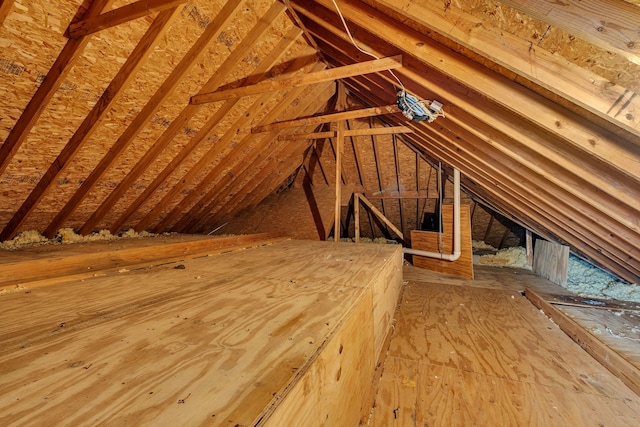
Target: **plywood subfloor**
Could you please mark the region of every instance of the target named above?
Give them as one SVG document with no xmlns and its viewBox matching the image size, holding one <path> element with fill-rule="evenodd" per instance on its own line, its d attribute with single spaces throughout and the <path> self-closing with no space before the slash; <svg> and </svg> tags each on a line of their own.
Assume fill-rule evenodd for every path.
<svg viewBox="0 0 640 427">
<path fill-rule="evenodd" d="M 405 266 L 405 288 L 371 420 L 372 426 L 489 426 L 637 426 L 640 418 L 640 398 L 584 351 L 520 294 L 530 277 L 527 271 L 503 269 L 481 269 L 475 273 L 478 280 L 471 282 L 441 275 L 431 276 Z"/>
<path fill-rule="evenodd" d="M 371 312 L 378 310 L 370 284 L 377 277 L 391 277 L 381 271 L 388 267 L 395 268 L 399 290 L 401 257 L 398 247 L 387 245 L 338 245 L 326 242 L 285 242 L 145 269 L 36 288 L 29 291 L 0 295 L 0 425 L 252 425 L 283 399 L 295 380 L 323 347 L 333 352 L 331 379 L 323 386 L 336 388 L 340 377 L 351 378 L 355 375 L 338 358 L 358 360 L 360 353 L 350 336 L 331 341 L 355 310 L 363 316 L 362 302 L 368 302 L 369 349 L 373 349 L 376 324 L 371 324 Z M 376 357 L 370 353 L 367 377 L 370 385 Z M 358 316 L 356 331 L 366 328 Z M 314 380 L 325 378 L 314 374 Z"/>
</svg>

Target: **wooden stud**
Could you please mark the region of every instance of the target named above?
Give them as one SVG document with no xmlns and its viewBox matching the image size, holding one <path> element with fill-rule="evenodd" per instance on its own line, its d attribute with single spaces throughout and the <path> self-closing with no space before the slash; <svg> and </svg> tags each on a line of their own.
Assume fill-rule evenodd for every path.
<svg viewBox="0 0 640 427">
<path fill-rule="evenodd" d="M 335 189 L 334 232 L 334 241 L 339 243 L 341 235 L 341 202 L 342 180 L 341 181 L 342 173 L 342 161 L 344 145 L 344 120 L 337 121 L 336 142 L 336 166 Z"/>
<path fill-rule="evenodd" d="M 161 107 L 163 102 L 171 94 L 187 71 L 205 52 L 207 47 L 222 31 L 244 4 L 248 0 L 239 0 L 235 2 L 227 2 L 223 8 L 177 65 L 131 123 L 85 180 L 81 186 L 58 213 L 42 234 L 48 237 L 53 237 L 57 231 L 65 222 L 95 186 L 99 180 L 115 162 L 119 156 L 131 143 L 138 134 L 149 122 L 149 118 Z"/>
<path fill-rule="evenodd" d="M 375 166 L 376 173 L 378 182 L 378 191 L 383 191 L 382 177 L 382 173 L 379 164 L 379 159 L 380 159 L 378 150 L 376 142 L 378 141 L 375 135 L 371 135 L 371 140 L 373 151 Z M 386 218 L 386 211 L 385 200 L 383 199 L 381 200 L 382 208 L 382 213 Z M 369 117 L 369 126 L 373 128 L 373 120 Z M 382 231 L 386 232 L 387 236 L 389 235 L 388 229 L 382 230 Z"/>
<path fill-rule="evenodd" d="M 354 193 L 353 197 L 354 197 L 354 207 L 355 227 L 355 243 L 360 243 L 360 206 L 359 193 Z"/>
<path fill-rule="evenodd" d="M 395 135 L 393 135 L 392 143 L 393 143 L 395 169 L 396 187 L 399 193 L 401 191 L 400 184 L 400 179 L 401 173 L 399 160 L 397 139 L 396 141 Z M 400 229 L 404 231 L 404 228 L 402 199 L 398 199 L 399 210 L 400 224 Z"/>
<path fill-rule="evenodd" d="M 528 229 L 526 229 L 525 232 L 526 247 L 526 251 L 527 265 L 532 266 L 533 264 L 533 243 L 532 232 Z M 474 201 L 474 208 L 476 203 Z"/>
<path fill-rule="evenodd" d="M 352 76 L 376 72 L 391 69 L 396 69 L 402 66 L 402 56 L 395 56 L 393 57 L 383 58 L 325 70 L 313 73 L 291 77 L 284 77 L 262 82 L 251 86 L 247 86 L 226 90 L 196 95 L 192 97 L 190 103 L 195 105 L 200 104 L 219 101 L 238 97 L 254 95 L 269 92 L 281 90 L 335 80 Z"/>
<path fill-rule="evenodd" d="M 80 56 L 89 41 L 89 38 L 81 38 L 68 41 L 60 53 L 49 71 L 0 148 L 0 175 L 2 175 L 24 141 L 27 137 L 51 99 L 67 76 L 74 64 L 76 59 Z M 115 0 L 95 0 L 91 4 L 85 15 L 88 18 L 98 15 L 101 11 L 109 6 Z"/>
<path fill-rule="evenodd" d="M 0 241 L 8 240 L 16 234 L 20 227 L 29 217 L 39 202 L 55 183 L 57 179 L 68 166 L 96 129 L 100 121 L 117 99 L 127 85 L 140 69 L 158 41 L 164 34 L 177 15 L 177 9 L 160 13 L 152 23 L 147 31 L 109 85 L 93 108 L 57 157 L 16 212 L 0 234 Z"/>
<path fill-rule="evenodd" d="M 136 19 L 169 9 L 177 7 L 188 0 L 138 0 L 138 1 L 104 13 L 94 17 L 88 18 L 70 25 L 68 33 L 69 38 L 77 38 L 91 34 Z"/>
</svg>

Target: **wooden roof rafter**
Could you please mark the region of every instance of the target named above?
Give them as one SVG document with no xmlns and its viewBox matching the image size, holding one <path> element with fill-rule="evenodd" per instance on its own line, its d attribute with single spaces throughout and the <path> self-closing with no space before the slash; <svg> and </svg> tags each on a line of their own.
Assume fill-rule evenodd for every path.
<svg viewBox="0 0 640 427">
<path fill-rule="evenodd" d="M 92 231 L 108 211 L 117 203 L 136 181 L 171 142 L 175 136 L 185 128 L 189 122 L 199 111 L 200 107 L 187 104 L 184 108 L 163 133 L 96 210 L 80 229 L 80 234 L 87 234 Z M 249 35 L 245 37 L 204 85 L 200 91 L 207 91 L 220 86 L 228 75 L 252 49 L 255 42 L 272 26 L 274 22 L 284 11 L 284 6 L 275 2 L 253 28 Z M 236 103 L 228 103 L 221 107 L 215 114 L 198 132 L 192 140 L 177 156 L 183 159 L 194 150 L 207 135 L 233 107 Z M 276 60 L 284 50 L 277 53 L 273 53 L 263 60 L 254 72 L 259 76 L 275 64 Z M 291 30 L 285 37 L 279 47 L 283 48 L 288 47 L 299 33 L 299 30 Z M 112 233 L 117 232 L 126 219 L 120 218 L 112 227 Z M 176 167 L 181 161 L 176 162 L 171 161 L 172 166 Z M 249 80 L 255 80 L 259 77 L 254 78 Z M 147 195 L 151 194 L 150 190 Z M 164 171 L 161 175 L 165 175 Z"/>
<path fill-rule="evenodd" d="M 399 0 L 378 0 L 379 3 L 395 11 L 408 14 L 414 21 L 436 33 L 445 34 L 447 38 L 516 74 L 519 81 L 534 90 L 539 86 L 568 101 L 562 105 L 574 105 L 573 111 L 579 114 L 581 109 L 593 114 L 609 124 L 608 129 L 614 130 L 620 127 L 640 137 L 640 115 L 632 114 L 640 108 L 640 99 L 633 96 L 633 92 L 598 75 L 538 46 L 533 46 L 530 42 L 508 32 L 502 31 L 455 7 L 444 9 L 438 5 L 427 2 L 406 2 Z M 527 4 L 525 8 L 517 7 L 525 12 L 541 7 L 542 3 L 549 8 L 560 9 L 564 6 L 549 6 L 548 2 L 529 2 L 515 0 L 504 2 Z M 640 14 L 637 7 L 626 5 L 623 9 L 632 9 L 640 23 Z M 631 19 L 624 18 L 629 29 L 633 26 Z M 614 27 L 614 21 L 604 21 L 606 26 Z M 579 8 L 590 8 L 585 2 L 580 2 Z M 602 11 L 604 16 L 616 15 L 610 11 Z M 607 2 L 613 6 L 620 2 Z M 566 8 L 572 8 L 571 3 L 567 3 Z M 526 84 L 525 79 L 534 84 Z M 455 26 L 450 25 L 452 21 L 456 22 Z M 568 31 L 574 35 L 576 31 Z M 531 16 L 541 16 L 538 13 Z M 543 91 L 537 91 L 544 95 Z"/>
<path fill-rule="evenodd" d="M 250 154 L 243 158 L 235 152 L 225 158 L 225 162 L 214 167 L 207 178 L 220 177 L 204 196 L 199 199 L 188 212 L 184 213 L 172 228 L 173 230 L 192 231 L 208 215 L 218 207 L 233 190 L 235 185 L 245 177 L 259 169 L 260 162 L 271 155 L 276 148 L 283 145 L 276 143 L 279 132 L 274 131 L 264 135 L 258 145 L 259 149 L 251 150 Z M 270 111 L 263 121 L 270 121 L 275 119 L 284 112 L 287 106 L 300 96 L 305 89 L 299 86 L 286 94 L 284 99 L 277 108 Z M 313 90 L 314 96 L 308 96 L 307 104 L 302 107 L 301 111 L 316 111 L 318 107 L 314 98 L 322 93 L 323 85 Z M 255 136 L 247 134 L 237 147 L 241 147 L 237 153 L 251 142 Z M 227 173 L 221 173 L 227 169 Z"/>
<path fill-rule="evenodd" d="M 108 11 L 96 16 L 90 17 L 71 24 L 68 30 L 68 37 L 72 39 L 88 35 L 136 19 L 169 9 L 175 8 L 187 2 L 187 0 L 139 0 L 132 3 L 113 10 Z"/>
<path fill-rule="evenodd" d="M 97 102 L 62 150 L 27 197 L 0 234 L 0 240 L 5 240 L 14 236 L 22 224 L 27 220 L 38 204 L 50 190 L 59 176 L 65 171 L 77 154 L 96 129 L 97 126 L 125 88 L 143 65 L 157 43 L 177 15 L 177 8 L 160 13 L 155 19 Z"/>
<path fill-rule="evenodd" d="M 207 47 L 232 20 L 236 13 L 244 4 L 248 0 L 240 0 L 236 2 L 228 2 L 216 17 L 191 47 L 134 119 L 82 184 L 46 228 L 43 233 L 44 236 L 53 237 L 57 231 L 71 215 L 85 198 L 94 188 L 99 180 L 114 163 L 126 148 L 130 146 L 134 139 L 144 127 L 148 124 L 149 120 L 180 82 L 183 75 L 204 53 Z"/>
<path fill-rule="evenodd" d="M 69 73 L 89 41 L 89 36 L 76 39 L 69 40 L 65 45 L 47 74 L 0 148 L 0 176 L 4 173 L 7 167 L 49 103 L 54 95 Z M 112 4 L 114 0 L 94 0 L 85 14 L 85 18 L 90 18 L 99 14 Z"/>
</svg>

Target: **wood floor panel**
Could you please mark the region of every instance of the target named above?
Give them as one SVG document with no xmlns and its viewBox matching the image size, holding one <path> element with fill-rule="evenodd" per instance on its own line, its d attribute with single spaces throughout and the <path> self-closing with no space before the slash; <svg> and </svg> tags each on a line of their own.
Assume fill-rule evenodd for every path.
<svg viewBox="0 0 640 427">
<path fill-rule="evenodd" d="M 397 317 L 397 321 L 373 414 L 371 425 L 468 426 L 636 426 L 640 417 L 640 398 L 574 342 L 517 291 L 509 286 L 492 288 L 465 286 L 461 283 L 446 284 L 449 278 L 445 277 L 435 283 L 409 281 L 405 286 Z"/>
</svg>

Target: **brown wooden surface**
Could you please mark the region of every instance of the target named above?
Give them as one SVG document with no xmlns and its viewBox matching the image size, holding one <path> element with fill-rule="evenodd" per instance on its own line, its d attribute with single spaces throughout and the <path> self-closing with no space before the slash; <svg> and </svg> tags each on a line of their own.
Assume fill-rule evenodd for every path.
<svg viewBox="0 0 640 427">
<path fill-rule="evenodd" d="M 626 315 L 626 319 L 618 319 L 616 315 L 610 312 L 574 307 L 563 307 L 552 305 L 534 291 L 527 289 L 526 294 L 528 299 L 551 318 L 569 336 L 592 356 L 619 378 L 631 389 L 640 395 L 640 353 L 638 349 L 638 335 L 636 331 L 640 324 L 633 314 Z"/>
<path fill-rule="evenodd" d="M 27 424 L 54 425 L 59 423 L 93 425 L 103 423 L 141 425 L 253 425 L 260 423 L 283 426 L 298 413 L 301 419 L 312 417 L 311 425 L 321 424 L 327 414 L 333 425 L 342 425 L 342 420 L 358 422 L 372 402 L 364 402 L 378 355 L 374 353 L 375 334 L 387 334 L 376 329 L 375 295 L 390 277 L 399 289 L 401 253 L 398 247 L 383 245 L 338 245 L 325 242 L 286 241 L 282 243 L 180 262 L 184 269 L 171 264 L 133 272 L 35 289 L 30 293 L 0 294 L 0 425 Z"/>
<path fill-rule="evenodd" d="M 556 243 L 538 239 L 535 244 L 535 248 L 533 256 L 533 271 L 537 274 L 548 279 L 553 282 L 563 287 L 567 287 L 569 257 L 570 247 Z"/>
<path fill-rule="evenodd" d="M 124 239 L 61 245 L 49 245 L 23 248 L 11 251 L 5 250 L 1 251 L 0 266 L 0 289 L 31 288 L 38 286 L 87 278 L 116 271 L 138 268 L 242 248 L 262 245 L 284 240 L 278 232 L 250 235 L 226 237 L 191 235 L 174 235 Z"/>
<path fill-rule="evenodd" d="M 471 242 L 471 226 L 469 205 L 461 205 L 461 254 L 457 261 L 447 261 L 413 255 L 413 265 L 417 267 L 452 275 L 464 278 L 473 279 L 474 275 L 473 270 L 473 256 Z M 442 224 L 443 228 L 442 239 L 442 248 L 439 248 L 439 233 L 415 230 L 411 230 L 411 248 L 416 249 L 447 254 L 453 253 L 453 205 L 444 205 L 442 208 Z"/>
<path fill-rule="evenodd" d="M 493 281 L 489 268 L 482 268 L 480 275 L 486 274 L 484 287 L 465 286 L 463 282 L 473 282 L 441 275 L 438 282 L 409 282 L 405 287 L 371 422 L 372 426 L 444 425 L 449 426 L 490 425 L 583 426 L 602 425 L 635 426 L 640 415 L 640 400 L 636 394 L 587 354 L 513 288 L 510 282 L 512 271 L 502 281 L 498 278 L 507 270 L 499 269 Z"/>
</svg>

